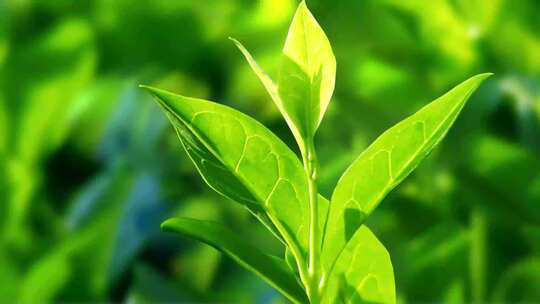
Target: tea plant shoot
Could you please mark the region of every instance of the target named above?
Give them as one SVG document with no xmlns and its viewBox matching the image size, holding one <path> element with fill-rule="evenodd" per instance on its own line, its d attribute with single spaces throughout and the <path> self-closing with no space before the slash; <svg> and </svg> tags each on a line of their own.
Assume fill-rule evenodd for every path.
<svg viewBox="0 0 540 304">
<path fill-rule="evenodd" d="M 319 166 L 314 139 L 333 95 L 336 75 L 336 60 L 328 38 L 303 1 L 297 8 L 283 48 L 282 60 L 277 81 L 270 78 L 240 42 L 231 38 L 243 55 L 291 130 L 300 152 L 300 158 L 273 133 L 255 119 L 224 105 L 192 97 L 178 95 L 156 88 L 142 85 L 159 103 L 176 131 L 183 147 L 204 180 L 213 190 L 248 209 L 284 246 L 283 257 L 272 256 L 251 245 L 228 228 L 218 223 L 186 218 L 172 218 L 161 224 L 164 230 L 177 232 L 213 246 L 262 278 L 291 301 L 297 303 L 396 303 L 396 295 L 393 268 L 390 256 L 385 247 L 364 223 L 389 192 L 411 173 L 445 136 L 471 95 L 490 74 L 481 74 L 470 78 L 380 135 L 345 171 L 328 199 L 319 194 L 317 184 Z"/>
</svg>

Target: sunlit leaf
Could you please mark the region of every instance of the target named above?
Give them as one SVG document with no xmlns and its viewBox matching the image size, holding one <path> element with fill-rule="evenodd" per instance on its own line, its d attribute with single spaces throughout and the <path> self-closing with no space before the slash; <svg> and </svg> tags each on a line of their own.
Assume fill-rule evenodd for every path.
<svg viewBox="0 0 540 304">
<path fill-rule="evenodd" d="M 455 120 L 469 97 L 475 90 L 490 74 L 482 74 L 473 77 L 459 85 L 452 90 L 385 132 L 355 160 L 340 179 L 332 196 L 325 240 L 323 248 L 325 266 L 330 270 L 337 257 L 358 228 L 378 205 L 388 192 L 396 186 L 409 174 L 415 169 L 418 165 L 444 137 Z"/>
<path fill-rule="evenodd" d="M 307 206 L 307 183 L 303 169 L 296 155 L 278 138 L 257 121 L 231 108 L 204 100 L 176 95 L 156 88 L 145 87 L 157 100 L 167 114 L 177 132 L 186 151 L 207 183 L 219 193 L 248 207 L 248 209 L 273 231 L 282 236 L 290 247 L 301 251 L 294 254 L 305 254 L 307 246 L 308 211 Z"/>
<path fill-rule="evenodd" d="M 288 124 L 301 150 L 305 148 L 305 139 L 313 137 L 323 117 L 332 96 L 335 82 L 336 62 L 329 42 L 324 32 L 303 1 L 295 13 L 284 48 L 281 68 L 277 86 L 255 61 L 246 49 L 237 41 L 232 39 L 246 58 L 249 64 L 266 89 Z"/>
<path fill-rule="evenodd" d="M 283 51 L 283 59 L 278 82 L 278 90 L 282 103 L 283 112 L 286 112 L 303 138 L 313 137 L 324 115 L 334 91 L 336 67 L 336 61 L 327 37 L 303 1 L 299 6 L 292 21 Z"/>
<path fill-rule="evenodd" d="M 282 100 L 278 91 L 278 87 L 266 72 L 260 67 L 252 56 L 242 44 L 238 41 L 232 38 L 230 38 L 236 45 L 242 53 L 250 66 L 263 85 L 287 123 L 300 148 L 300 149 L 304 149 L 304 142 L 305 136 L 301 132 L 297 123 L 293 118 L 285 106 Z"/>
<path fill-rule="evenodd" d="M 348 244 L 337 260 L 335 268 L 330 278 L 328 294 L 324 301 L 326 303 L 377 303 L 392 304 L 396 302 L 396 295 L 393 269 L 389 253 L 367 226 L 362 226 Z M 339 288 L 336 284 L 340 284 Z"/>
</svg>

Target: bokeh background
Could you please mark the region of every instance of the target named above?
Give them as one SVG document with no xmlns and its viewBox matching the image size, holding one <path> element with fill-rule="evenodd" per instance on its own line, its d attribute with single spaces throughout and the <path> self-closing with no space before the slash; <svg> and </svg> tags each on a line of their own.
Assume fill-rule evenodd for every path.
<svg viewBox="0 0 540 304">
<path fill-rule="evenodd" d="M 128 301 L 132 303 L 189 301 L 194 302 L 275 303 L 285 302 L 271 287 L 210 247 L 159 230 L 159 223 L 173 214 L 220 221 L 262 248 L 282 255 L 281 250 L 266 231 L 238 205 L 215 194 L 201 180 L 157 105 L 136 86 L 142 82 L 187 95 L 216 100 L 256 117 L 296 150 L 291 134 L 267 94 L 227 36 L 232 36 L 242 41 L 268 73 L 275 77 L 280 63 L 280 53 L 297 0 L 154 0 L 150 1 L 106 0 L 1 0 L 0 5 L 0 300 L 19 303 Z M 320 189 L 328 197 L 344 169 L 378 134 L 467 78 L 482 71 L 496 73 L 474 95 L 444 142 L 416 171 L 383 202 L 367 223 L 392 253 L 399 303 L 540 302 L 540 1 L 485 0 L 341 0 L 337 1 L 309 0 L 309 6 L 332 42 L 339 66 L 335 96 L 316 137 L 321 164 Z"/>
</svg>

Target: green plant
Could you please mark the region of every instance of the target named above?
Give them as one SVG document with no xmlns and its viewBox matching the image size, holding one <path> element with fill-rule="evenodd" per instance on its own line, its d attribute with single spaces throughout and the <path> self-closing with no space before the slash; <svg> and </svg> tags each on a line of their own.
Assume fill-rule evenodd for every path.
<svg viewBox="0 0 540 304">
<path fill-rule="evenodd" d="M 177 95 L 155 88 L 144 86 L 156 99 L 172 123 L 185 150 L 208 185 L 219 193 L 243 205 L 284 244 L 285 252 L 283 258 L 268 255 L 248 244 L 227 228 L 217 223 L 184 218 L 169 219 L 162 224 L 163 229 L 181 233 L 213 246 L 230 256 L 243 266 L 259 275 L 293 302 L 310 303 L 360 302 L 395 303 L 395 290 L 392 264 L 387 250 L 363 223 L 384 197 L 410 173 L 444 137 L 471 94 L 489 74 L 483 74 L 472 77 L 385 132 L 354 161 L 341 177 L 329 201 L 317 193 L 317 161 L 314 136 L 329 103 L 334 89 L 336 62 L 328 39 L 303 2 L 296 11 L 283 51 L 283 58 L 277 85 L 272 81 L 240 43 L 233 39 L 264 86 L 288 124 L 298 145 L 302 161 L 276 136 L 257 121 L 231 108 L 209 101 Z"/>
</svg>

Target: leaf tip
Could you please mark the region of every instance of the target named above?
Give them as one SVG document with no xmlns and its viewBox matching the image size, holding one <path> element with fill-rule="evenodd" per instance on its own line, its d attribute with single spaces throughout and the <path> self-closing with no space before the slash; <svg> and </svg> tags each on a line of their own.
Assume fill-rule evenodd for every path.
<svg viewBox="0 0 540 304">
<path fill-rule="evenodd" d="M 148 92 L 152 94 L 153 92 L 154 94 L 156 89 L 148 85 L 143 84 L 139 84 L 138 87 L 139 88 Z"/>
<path fill-rule="evenodd" d="M 171 218 L 164 221 L 160 224 L 160 229 L 165 232 L 169 232 L 173 231 L 173 228 L 175 220 L 174 218 Z"/>
<path fill-rule="evenodd" d="M 493 75 L 495 74 L 491 72 L 485 72 L 487 73 L 482 73 L 475 76 L 473 77 L 476 78 L 481 81 L 482 81 L 492 76 Z"/>
<path fill-rule="evenodd" d="M 307 5 L 306 1 L 304 0 L 303 0 L 299 3 L 298 7 L 298 11 L 306 12 L 306 11 L 311 14 L 311 13 L 308 6 Z"/>
<path fill-rule="evenodd" d="M 139 84 L 138 87 L 143 90 L 149 93 L 153 98 L 160 106 L 165 108 L 164 103 L 166 102 L 160 96 L 160 90 L 154 87 L 142 84 Z"/>
<path fill-rule="evenodd" d="M 246 55 L 247 50 L 245 48 L 242 44 L 241 42 L 236 39 L 232 37 L 228 37 L 229 40 L 233 42 L 238 49 L 245 55 Z"/>
<path fill-rule="evenodd" d="M 471 77 L 464 82 L 463 81 L 462 85 L 469 86 L 469 90 L 471 93 L 475 91 L 485 80 L 495 74 L 489 72 L 487 73 L 482 73 Z"/>
<path fill-rule="evenodd" d="M 143 90 L 147 91 L 160 105 L 163 105 L 163 103 L 166 103 L 166 99 L 162 97 L 167 94 L 171 94 L 172 93 L 147 85 L 139 84 L 138 87 Z"/>
<path fill-rule="evenodd" d="M 148 87 L 148 86 L 143 84 L 139 84 L 138 87 L 139 88 L 144 89 Z"/>
</svg>

